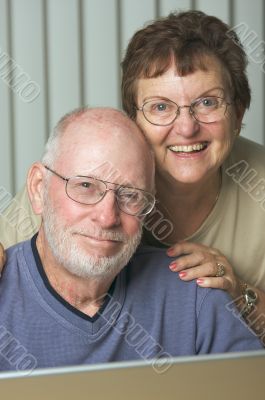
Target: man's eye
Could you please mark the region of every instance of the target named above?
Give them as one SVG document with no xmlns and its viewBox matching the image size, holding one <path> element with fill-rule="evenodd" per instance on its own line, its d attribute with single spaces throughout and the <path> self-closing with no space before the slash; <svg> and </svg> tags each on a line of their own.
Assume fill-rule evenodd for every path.
<svg viewBox="0 0 265 400">
<path fill-rule="evenodd" d="M 139 201 L 139 197 L 140 197 L 138 192 L 134 191 L 128 191 L 124 190 L 126 191 L 121 191 L 119 192 L 119 196 L 122 201 L 127 201 L 134 202 Z"/>
<path fill-rule="evenodd" d="M 81 191 L 84 192 L 93 192 L 96 188 L 96 184 L 95 186 L 92 182 L 86 181 L 81 181 L 75 184 L 75 190 Z"/>
</svg>

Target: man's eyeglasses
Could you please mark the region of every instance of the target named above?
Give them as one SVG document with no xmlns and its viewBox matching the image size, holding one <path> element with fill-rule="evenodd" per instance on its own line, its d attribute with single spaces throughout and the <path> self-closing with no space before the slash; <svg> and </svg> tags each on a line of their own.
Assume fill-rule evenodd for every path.
<svg viewBox="0 0 265 400">
<path fill-rule="evenodd" d="M 68 197 L 78 203 L 86 205 L 92 205 L 98 203 L 103 199 L 107 192 L 111 190 L 114 191 L 119 209 L 129 215 L 141 217 L 147 215 L 153 210 L 155 203 L 155 198 L 153 194 L 141 189 L 127 186 L 118 185 L 118 184 L 87 176 L 78 176 L 67 178 L 62 176 L 47 166 L 45 166 L 46 169 L 65 181 L 65 190 Z M 113 185 L 115 188 L 109 188 L 108 185 Z"/>
<path fill-rule="evenodd" d="M 233 103 L 226 102 L 224 98 L 213 96 L 207 96 L 195 100 L 189 105 L 178 106 L 176 103 L 168 99 L 163 99 L 159 98 L 147 101 L 139 108 L 137 108 L 138 111 L 142 111 L 145 118 L 150 124 L 161 126 L 166 126 L 172 124 L 176 120 L 180 113 L 181 108 L 188 108 L 191 116 L 199 122 L 207 124 L 220 121 L 224 116 L 228 106 Z"/>
</svg>

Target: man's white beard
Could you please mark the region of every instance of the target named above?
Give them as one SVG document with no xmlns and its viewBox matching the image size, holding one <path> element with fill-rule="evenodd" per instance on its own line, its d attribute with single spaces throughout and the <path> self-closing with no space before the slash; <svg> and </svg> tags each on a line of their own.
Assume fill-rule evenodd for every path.
<svg viewBox="0 0 265 400">
<path fill-rule="evenodd" d="M 49 200 L 46 195 L 45 208 L 43 214 L 43 225 L 46 239 L 53 254 L 57 262 L 67 269 L 71 273 L 80 277 L 98 279 L 103 279 L 107 277 L 116 276 L 120 271 L 128 262 L 135 251 L 141 239 L 142 229 L 141 224 L 138 231 L 134 236 L 130 237 L 122 233 L 108 230 L 103 230 L 99 228 L 81 227 L 76 227 L 63 226 L 60 220 L 51 205 Z M 102 256 L 90 255 L 75 242 L 75 233 L 108 239 L 119 240 L 123 241 L 122 249 L 116 254 L 112 256 Z"/>
</svg>

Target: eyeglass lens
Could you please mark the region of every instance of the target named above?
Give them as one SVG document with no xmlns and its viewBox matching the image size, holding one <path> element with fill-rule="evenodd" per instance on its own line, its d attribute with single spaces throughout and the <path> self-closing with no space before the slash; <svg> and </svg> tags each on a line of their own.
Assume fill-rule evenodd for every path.
<svg viewBox="0 0 265 400">
<path fill-rule="evenodd" d="M 66 190 L 69 197 L 73 200 L 82 204 L 96 204 L 104 197 L 107 190 L 109 190 L 105 182 L 94 178 L 86 177 L 73 177 L 68 180 Z M 132 215 L 144 215 L 148 213 L 152 210 L 154 203 L 154 199 L 152 195 L 147 192 L 134 188 L 120 186 L 116 189 L 110 189 L 115 191 L 115 193 L 119 208 L 126 213 Z"/>
</svg>

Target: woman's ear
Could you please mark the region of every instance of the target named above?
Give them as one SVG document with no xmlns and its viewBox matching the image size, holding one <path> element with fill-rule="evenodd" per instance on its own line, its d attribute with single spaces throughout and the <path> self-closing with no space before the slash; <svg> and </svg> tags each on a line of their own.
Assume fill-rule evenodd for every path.
<svg viewBox="0 0 265 400">
<path fill-rule="evenodd" d="M 44 165 L 38 162 L 32 165 L 28 173 L 27 180 L 27 187 L 28 193 L 31 203 L 33 210 L 37 215 L 42 214 L 43 210 L 44 199 L 45 179 L 45 175 L 46 171 Z"/>
</svg>

